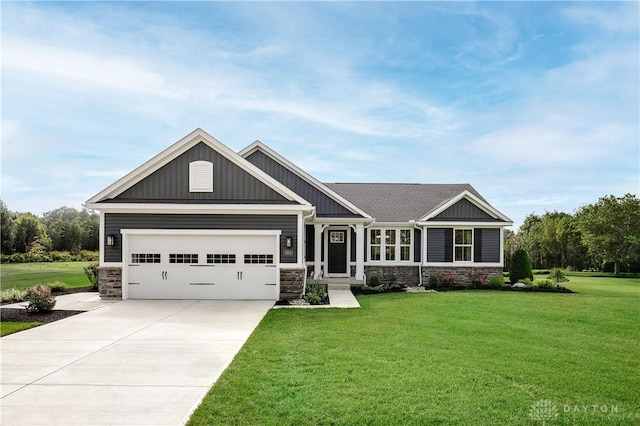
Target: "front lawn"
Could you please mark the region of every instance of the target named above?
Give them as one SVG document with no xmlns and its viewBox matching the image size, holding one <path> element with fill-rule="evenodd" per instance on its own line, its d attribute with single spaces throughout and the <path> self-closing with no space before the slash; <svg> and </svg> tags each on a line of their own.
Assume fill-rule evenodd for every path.
<svg viewBox="0 0 640 426">
<path fill-rule="evenodd" d="M 26 263 L 2 264 L 0 268 L 0 281 L 3 290 L 14 287 L 22 290 L 39 284 L 50 283 L 57 281 L 63 281 L 71 288 L 89 287 L 91 285 L 84 272 L 83 267 L 87 266 L 93 262 L 39 262 L 37 263 Z"/>
<path fill-rule="evenodd" d="M 0 322 L 0 337 L 2 337 L 24 330 L 35 327 L 42 324 L 38 322 Z"/>
<path fill-rule="evenodd" d="M 566 286 L 579 293 L 570 294 L 475 291 L 370 295 L 357 297 L 363 308 L 349 310 L 327 309 L 321 310 L 291 309 L 270 311 L 230 366 L 214 386 L 190 420 L 191 425 L 218 424 L 417 424 L 542 424 L 541 420 L 556 420 L 563 424 L 637 424 L 640 420 L 640 326 L 640 279 L 614 279 L 571 277 Z M 532 405 L 546 399 L 546 411 Z"/>
</svg>

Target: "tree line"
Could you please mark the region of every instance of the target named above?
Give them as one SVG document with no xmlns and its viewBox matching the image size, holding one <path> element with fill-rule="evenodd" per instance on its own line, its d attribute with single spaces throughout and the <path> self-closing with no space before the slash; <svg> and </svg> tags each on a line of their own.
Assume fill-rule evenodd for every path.
<svg viewBox="0 0 640 426">
<path fill-rule="evenodd" d="M 516 249 L 524 249 L 528 254 L 534 269 L 568 268 L 575 270 L 606 270 L 617 273 L 624 272 L 640 272 L 640 199 L 630 193 L 620 197 L 611 195 L 600 198 L 597 202 L 580 207 L 572 214 L 554 211 L 539 215 L 532 213 L 527 216 L 517 232 L 505 230 L 505 259 L 509 260 Z"/>
<path fill-rule="evenodd" d="M 99 216 L 85 209 L 79 210 L 65 206 L 46 212 L 40 217 L 28 212 L 22 213 L 11 211 L 4 202 L 0 199 L 0 230 L 2 255 L 9 255 L 17 253 L 40 255 L 54 251 L 64 251 L 72 253 L 76 253 L 82 250 L 95 251 L 99 249 Z"/>
</svg>

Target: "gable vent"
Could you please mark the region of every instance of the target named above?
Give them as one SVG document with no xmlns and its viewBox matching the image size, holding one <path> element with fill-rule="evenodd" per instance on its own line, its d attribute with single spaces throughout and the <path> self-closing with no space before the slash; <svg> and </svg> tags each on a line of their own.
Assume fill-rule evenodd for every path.
<svg viewBox="0 0 640 426">
<path fill-rule="evenodd" d="M 189 164 L 189 192 L 213 192 L 213 163 L 205 161 L 194 161 Z"/>
</svg>

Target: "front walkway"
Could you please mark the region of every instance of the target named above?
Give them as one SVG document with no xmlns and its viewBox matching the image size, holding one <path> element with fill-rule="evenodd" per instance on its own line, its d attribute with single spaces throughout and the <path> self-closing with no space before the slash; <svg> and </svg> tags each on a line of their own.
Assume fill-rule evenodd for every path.
<svg viewBox="0 0 640 426">
<path fill-rule="evenodd" d="M 0 421 L 1 425 L 176 425 L 185 421 L 236 354 L 272 305 L 273 301 L 177 300 L 125 300 L 55 322 L 0 338 L 0 364 L 1 380 Z"/>
<path fill-rule="evenodd" d="M 57 310 L 89 311 L 121 301 L 119 300 L 101 299 L 98 292 L 79 292 L 77 293 L 73 293 L 55 296 L 56 302 L 54 309 Z M 25 301 L 11 304 L 2 305 L 0 308 L 22 309 L 29 303 Z"/>
</svg>

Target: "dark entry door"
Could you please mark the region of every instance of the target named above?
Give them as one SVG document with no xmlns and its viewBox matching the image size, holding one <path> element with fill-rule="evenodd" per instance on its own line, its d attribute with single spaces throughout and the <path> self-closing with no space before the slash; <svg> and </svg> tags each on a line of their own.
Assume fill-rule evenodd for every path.
<svg viewBox="0 0 640 426">
<path fill-rule="evenodd" d="M 346 231 L 342 230 L 338 231 L 330 230 L 329 233 L 328 256 L 328 274 L 347 274 L 347 254 Z"/>
</svg>

